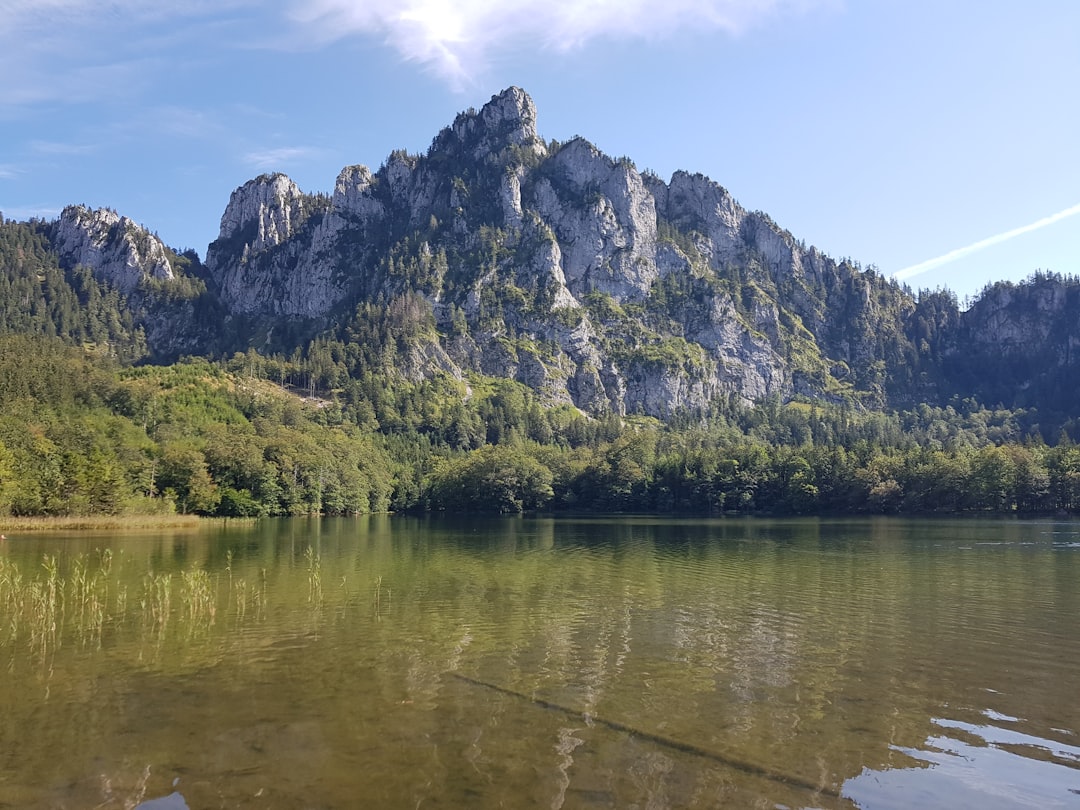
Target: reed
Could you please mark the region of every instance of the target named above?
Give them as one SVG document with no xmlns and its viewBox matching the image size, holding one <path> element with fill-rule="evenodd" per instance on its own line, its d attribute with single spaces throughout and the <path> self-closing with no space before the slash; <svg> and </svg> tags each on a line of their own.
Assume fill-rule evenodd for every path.
<svg viewBox="0 0 1080 810">
<path fill-rule="evenodd" d="M 381 618 L 383 605 L 384 591 L 388 604 L 392 594 L 389 587 L 383 588 L 383 578 L 380 574 L 375 581 L 373 591 L 373 606 L 376 617 Z"/>
<path fill-rule="evenodd" d="M 181 573 L 180 599 L 189 634 L 194 634 L 197 630 L 206 629 L 214 624 L 217 610 L 217 595 L 208 572 L 203 569 L 193 569 Z"/>
<path fill-rule="evenodd" d="M 0 639 L 0 643 L 11 643 L 25 635 L 31 649 L 42 657 L 59 647 L 67 624 L 83 643 L 95 642 L 100 644 L 102 632 L 107 620 L 112 557 L 111 552 L 99 555 L 95 566 L 84 554 L 72 559 L 66 578 L 61 575 L 61 566 L 57 555 L 43 554 L 40 574 L 33 577 L 24 576 L 17 563 L 0 557 L 0 604 L 7 619 L 6 636 Z"/>
<path fill-rule="evenodd" d="M 81 516 L 25 517 L 5 517 L 0 520 L 0 532 L 8 536 L 17 532 L 61 531 L 116 530 L 135 530 L 177 528 L 196 528 L 205 520 L 195 515 L 173 515 L 147 515 L 115 516 L 103 515 Z"/>
<path fill-rule="evenodd" d="M 313 548 L 309 546 L 305 552 L 305 557 L 307 561 L 309 590 L 308 601 L 314 605 L 318 606 L 322 604 L 323 600 L 323 595 L 321 575 L 321 557 L 314 552 Z"/>
<path fill-rule="evenodd" d="M 235 614 L 238 621 L 242 622 L 246 615 L 247 606 L 249 598 L 248 587 L 246 582 L 242 577 L 234 581 L 230 580 L 231 588 L 235 602 Z"/>
<path fill-rule="evenodd" d="M 261 617 L 268 601 L 268 578 L 267 569 L 264 567 L 260 569 L 260 585 L 254 599 L 257 610 L 257 616 Z"/>
<path fill-rule="evenodd" d="M 115 614 L 121 622 L 127 614 L 128 600 L 128 590 L 126 585 L 122 585 L 117 587 L 115 594 Z"/>
<path fill-rule="evenodd" d="M 219 613 L 232 613 L 242 622 L 253 608 L 261 619 L 268 600 L 268 576 L 265 568 L 260 570 L 258 582 L 250 582 L 230 571 L 227 589 L 221 578 L 197 566 L 176 574 L 147 572 L 131 594 L 122 559 L 108 549 L 79 555 L 44 554 L 39 567 L 22 570 L 18 562 L 0 554 L 0 647 L 18 645 L 43 662 L 65 642 L 101 646 L 106 627 L 120 628 L 130 616 L 141 623 L 142 632 L 160 645 L 174 626 L 185 632 L 188 639 L 205 636 L 215 627 Z M 308 551 L 309 602 L 321 607 L 323 598 L 320 556 Z"/>
<path fill-rule="evenodd" d="M 163 636 L 171 611 L 172 574 L 156 574 L 148 573 L 143 581 L 143 594 L 140 604 L 142 611 L 144 623 L 151 623 L 156 629 Z"/>
<path fill-rule="evenodd" d="M 0 556 L 0 605 L 3 609 L 3 615 L 8 619 L 7 628 L 9 641 L 17 638 L 19 629 L 19 620 L 23 610 L 22 599 L 24 593 L 23 588 L 22 575 L 17 566 Z"/>
</svg>

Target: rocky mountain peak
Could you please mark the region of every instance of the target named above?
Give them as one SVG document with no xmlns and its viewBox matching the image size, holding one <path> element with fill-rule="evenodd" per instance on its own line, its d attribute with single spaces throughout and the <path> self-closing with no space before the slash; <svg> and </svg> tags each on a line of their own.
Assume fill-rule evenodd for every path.
<svg viewBox="0 0 1080 810">
<path fill-rule="evenodd" d="M 165 280 L 174 278 L 174 274 L 166 248 L 159 238 L 131 220 L 109 209 L 92 210 L 84 206 L 68 206 L 63 211 L 57 224 L 56 244 L 62 260 L 69 265 L 80 265 L 90 268 L 98 278 L 111 284 L 127 294 L 134 291 L 145 278 L 152 278 Z"/>
<path fill-rule="evenodd" d="M 342 169 L 336 181 L 332 199 L 332 210 L 340 214 L 366 215 L 381 209 L 381 205 L 373 199 L 372 194 L 375 179 L 368 167 L 361 165 L 352 165 Z"/>
<path fill-rule="evenodd" d="M 459 114 L 451 127 L 444 129 L 436 139 L 432 148 L 432 152 L 463 152 L 480 161 L 489 155 L 499 154 L 508 147 L 516 147 L 531 151 L 540 157 L 546 153 L 546 149 L 536 130 L 536 107 L 530 96 L 522 88 L 510 87 L 491 98 L 479 111 L 472 110 Z"/>
<path fill-rule="evenodd" d="M 257 252 L 281 243 L 291 236 L 302 220 L 304 195 L 295 183 L 284 174 L 275 173 L 262 175 L 246 183 L 234 191 L 221 219 L 219 240 L 231 240 L 239 238 L 250 251 Z"/>
<path fill-rule="evenodd" d="M 677 227 L 684 230 L 694 230 L 707 234 L 723 256 L 735 250 L 740 243 L 740 230 L 747 213 L 723 187 L 702 174 L 676 171 L 668 186 L 663 215 Z"/>
<path fill-rule="evenodd" d="M 972 370 L 994 370 L 1004 354 L 1032 388 L 1063 400 L 1058 378 L 1079 361 L 1080 285 L 1047 275 L 1020 287 L 999 284 L 965 314 L 946 296 L 913 299 L 909 291 L 849 261 L 839 263 L 797 239 L 764 213 L 745 210 L 724 187 L 701 174 L 677 171 L 668 183 L 625 158 L 612 158 L 582 137 L 548 149 L 536 133 L 536 109 L 525 91 L 510 86 L 478 110 L 465 111 L 436 137 L 426 156 L 395 150 L 376 173 L 359 164 L 342 168 L 331 195 L 306 195 L 284 174 L 262 175 L 234 190 L 202 267 L 189 255 L 178 257 L 142 227 L 112 211 L 70 206 L 50 232 L 65 270 L 80 264 L 130 296 L 152 352 L 169 357 L 211 347 L 254 346 L 251 334 L 262 334 L 268 351 L 293 352 L 304 335 L 362 335 L 364 360 L 349 373 L 399 373 L 409 381 L 446 373 L 459 381 L 474 373 L 515 380 L 535 390 L 545 402 L 572 404 L 589 413 L 640 413 L 664 419 L 681 411 L 705 413 L 718 398 L 757 401 L 767 396 L 859 399 L 873 403 L 937 393 L 972 391 L 986 401 L 1015 402 L 1017 374 L 999 379 Z M 297 319 L 288 329 L 276 330 L 280 318 Z"/>
</svg>

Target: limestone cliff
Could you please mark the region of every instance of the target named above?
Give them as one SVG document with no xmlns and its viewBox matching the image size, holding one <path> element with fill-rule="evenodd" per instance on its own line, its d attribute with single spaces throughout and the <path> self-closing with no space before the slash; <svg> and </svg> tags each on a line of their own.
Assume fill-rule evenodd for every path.
<svg viewBox="0 0 1080 810">
<path fill-rule="evenodd" d="M 211 350 L 218 345 L 214 321 L 220 319 L 218 303 L 208 295 L 203 280 L 191 272 L 193 263 L 198 264 L 197 256 L 177 254 L 144 227 L 109 209 L 91 210 L 83 206 L 67 206 L 53 228 L 53 240 L 61 265 L 70 269 L 81 266 L 89 269 L 96 279 L 123 294 L 134 325 L 144 331 L 151 350 L 160 360 Z"/>
<path fill-rule="evenodd" d="M 1044 273 L 1037 273 L 1023 284 L 1000 282 L 987 288 L 944 337 L 941 350 L 943 370 L 955 395 L 975 398 L 990 405 L 1003 404 L 1009 407 L 1037 408 L 1048 412 L 1074 413 L 1080 392 L 1080 282 Z"/>
<path fill-rule="evenodd" d="M 555 401 L 571 402 L 587 410 L 667 416 L 678 410 L 704 408 L 715 396 L 735 395 L 749 401 L 774 393 L 827 393 L 834 362 L 866 362 L 853 338 L 837 330 L 824 354 L 813 331 L 826 329 L 829 302 L 821 297 L 826 280 L 853 279 L 861 274 L 800 245 L 765 216 L 744 211 L 724 188 L 702 176 L 679 172 L 667 183 L 652 175 L 643 176 L 628 159 L 613 160 L 584 139 L 548 145 L 536 134 L 536 107 L 524 91 L 510 87 L 479 110 L 463 113 L 436 137 L 425 156 L 394 152 L 375 173 L 359 165 L 342 170 L 331 199 L 307 196 L 282 174 L 260 177 L 235 190 L 223 216 L 219 238 L 209 247 L 206 265 L 227 310 L 247 315 L 330 318 L 361 300 L 387 300 L 410 289 L 425 297 L 441 335 L 438 367 L 458 375 L 470 370 L 518 379 Z M 451 320 L 463 315 L 467 334 L 451 335 Z M 437 371 L 411 368 L 412 376 Z"/>
<path fill-rule="evenodd" d="M 326 222 L 327 199 L 303 194 L 290 179 L 281 174 L 259 176 L 234 191 L 222 217 L 218 238 L 208 247 L 206 265 L 223 302 L 233 313 L 296 316 L 315 316 L 325 314 L 341 300 L 345 292 L 338 269 L 326 251 L 335 234 L 334 226 L 340 226 L 341 216 Z"/>
<path fill-rule="evenodd" d="M 771 396 L 861 400 L 873 404 L 955 394 L 965 350 L 981 346 L 985 354 L 1051 341 L 1070 365 L 1080 327 L 1066 316 L 1032 317 L 1004 289 L 962 314 L 953 299 L 915 295 L 875 273 L 808 247 L 763 213 L 746 211 L 725 188 L 703 175 L 679 171 L 668 180 L 638 170 L 629 158 L 613 159 L 583 138 L 547 143 L 537 133 L 537 110 L 526 92 L 511 87 L 439 132 L 424 155 L 394 151 L 375 172 L 359 164 L 343 168 L 330 195 L 305 193 L 283 174 L 261 175 L 233 191 L 203 265 L 177 268 L 177 256 L 143 228 L 109 211 L 66 208 L 56 227 L 55 245 L 68 265 L 80 264 L 134 299 L 157 354 L 251 348 L 288 354 L 314 339 L 339 344 L 370 342 L 353 352 L 367 371 L 420 380 L 446 375 L 461 381 L 473 373 L 518 380 L 550 403 L 570 403 L 590 413 L 643 414 L 663 418 L 685 411 L 704 411 L 719 398 L 752 401 Z M 1074 312 L 1059 289 L 1046 289 L 1040 312 Z"/>
<path fill-rule="evenodd" d="M 107 209 L 91 210 L 83 206 L 68 206 L 62 212 L 56 227 L 55 243 L 62 260 L 71 265 L 81 265 L 92 269 L 99 279 L 106 281 L 125 293 L 132 293 L 147 279 L 170 280 L 175 277 L 164 243 L 128 218 Z"/>
</svg>

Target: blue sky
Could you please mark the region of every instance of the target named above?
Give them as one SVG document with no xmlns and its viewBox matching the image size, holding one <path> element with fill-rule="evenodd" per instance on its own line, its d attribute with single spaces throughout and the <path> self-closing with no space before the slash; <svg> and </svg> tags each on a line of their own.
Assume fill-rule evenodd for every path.
<svg viewBox="0 0 1080 810">
<path fill-rule="evenodd" d="M 149 227 L 174 246 L 206 252 L 232 189 L 262 172 L 285 171 L 306 191 L 331 191 L 340 167 L 358 162 L 377 168 L 395 147 L 418 152 L 462 109 L 479 106 L 511 83 L 525 88 L 536 102 L 540 135 L 563 140 L 580 133 L 613 157 L 623 155 L 667 178 L 677 169 L 703 172 L 726 187 L 747 208 L 764 210 L 794 235 L 836 257 L 850 257 L 903 277 L 914 289 L 949 286 L 963 299 L 995 279 L 1022 279 L 1038 268 L 1080 275 L 1080 3 L 1070 0 L 775 0 L 400 0 L 177 0 L 0 0 L 0 210 L 9 218 L 54 217 L 66 203 L 112 207 Z"/>
</svg>

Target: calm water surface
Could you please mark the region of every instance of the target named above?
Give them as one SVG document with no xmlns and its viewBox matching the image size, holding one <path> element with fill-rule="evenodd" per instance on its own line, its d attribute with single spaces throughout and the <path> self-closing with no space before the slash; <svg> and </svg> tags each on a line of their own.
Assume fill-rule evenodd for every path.
<svg viewBox="0 0 1080 810">
<path fill-rule="evenodd" d="M 911 808 L 1080 808 L 1080 523 L 594 519 L 431 520 L 375 519 L 275 521 L 174 533 L 15 537 L 0 546 L 0 807 L 39 808 L 498 808 Z"/>
</svg>

